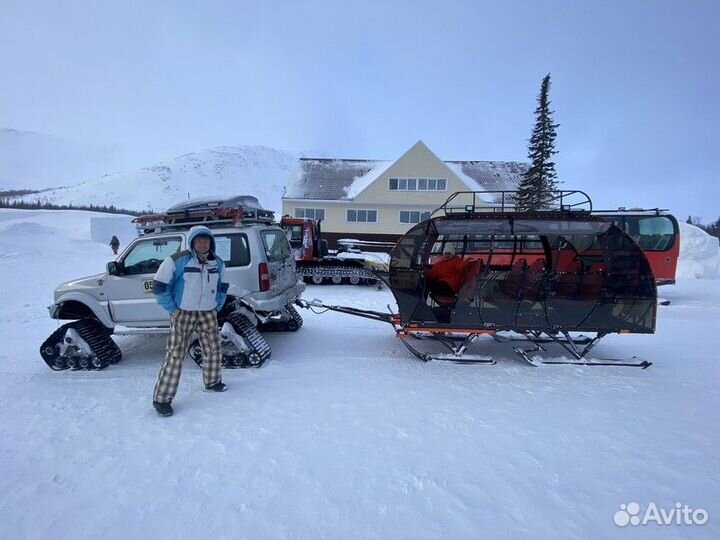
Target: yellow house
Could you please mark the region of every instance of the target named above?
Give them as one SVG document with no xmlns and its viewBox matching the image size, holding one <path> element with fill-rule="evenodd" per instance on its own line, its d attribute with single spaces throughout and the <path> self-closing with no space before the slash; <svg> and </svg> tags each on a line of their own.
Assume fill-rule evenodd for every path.
<svg viewBox="0 0 720 540">
<path fill-rule="evenodd" d="M 300 158 L 295 180 L 287 185 L 282 200 L 283 215 L 321 220 L 323 235 L 332 246 L 340 237 L 370 241 L 395 241 L 415 224 L 424 220 L 452 194 L 459 191 L 515 190 L 529 164 L 520 162 L 476 161 L 441 161 L 423 142 L 419 141 L 395 161 Z M 484 198 L 489 206 L 495 201 L 492 195 Z"/>
</svg>

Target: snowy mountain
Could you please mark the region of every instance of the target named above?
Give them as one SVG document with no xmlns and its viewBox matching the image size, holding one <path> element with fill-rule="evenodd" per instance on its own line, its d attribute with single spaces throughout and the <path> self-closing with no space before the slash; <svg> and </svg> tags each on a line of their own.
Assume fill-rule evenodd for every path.
<svg viewBox="0 0 720 540">
<path fill-rule="evenodd" d="M 104 176 L 71 186 L 26 196 L 24 200 L 77 205 L 111 205 L 132 210 L 151 211 L 161 211 L 187 198 L 247 194 L 256 195 L 264 207 L 280 213 L 284 186 L 292 176 L 299 156 L 291 152 L 282 151 L 262 146 L 250 146 L 232 147 L 226 146 L 195 153 L 191 153 L 138 170 Z"/>
<path fill-rule="evenodd" d="M 42 189 L 74 184 L 88 179 L 119 170 L 121 166 L 118 150 L 111 148 L 79 143 L 46 134 L 5 128 L 0 130 L 0 190 L 27 189 Z"/>
</svg>

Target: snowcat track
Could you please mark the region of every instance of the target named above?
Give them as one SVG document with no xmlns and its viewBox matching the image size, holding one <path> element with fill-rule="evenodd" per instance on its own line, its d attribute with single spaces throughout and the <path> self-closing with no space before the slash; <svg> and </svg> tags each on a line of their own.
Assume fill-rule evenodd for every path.
<svg viewBox="0 0 720 540">
<path fill-rule="evenodd" d="M 83 340 L 88 344 L 96 358 L 86 366 L 78 365 L 72 369 L 93 370 L 99 370 L 120 361 L 122 357 L 122 352 L 105 328 L 100 322 L 92 319 L 85 319 L 62 325 L 55 331 L 50 336 L 40 347 L 41 356 L 48 366 L 55 371 L 65 370 L 71 367 L 66 360 L 60 358 L 58 347 L 63 341 L 68 328 L 74 329 Z"/>
<path fill-rule="evenodd" d="M 328 280 L 338 279 L 342 281 L 357 278 L 360 284 L 363 280 L 371 284 L 379 281 L 378 277 L 370 270 L 361 267 L 345 266 L 339 265 L 337 266 L 323 266 L 308 268 L 300 268 L 299 273 L 304 280 L 309 280 L 314 283 L 313 279 L 319 280 L 323 283 Z"/>
<path fill-rule="evenodd" d="M 290 316 L 290 319 L 285 321 L 270 321 L 259 324 L 259 330 L 262 332 L 281 332 L 286 331 L 291 332 L 295 332 L 301 328 L 303 324 L 303 318 L 292 305 L 288 305 L 287 310 Z"/>
</svg>

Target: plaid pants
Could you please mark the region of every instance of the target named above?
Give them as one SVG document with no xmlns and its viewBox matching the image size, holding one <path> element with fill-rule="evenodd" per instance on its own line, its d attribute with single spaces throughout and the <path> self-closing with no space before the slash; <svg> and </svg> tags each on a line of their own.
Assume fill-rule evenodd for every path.
<svg viewBox="0 0 720 540">
<path fill-rule="evenodd" d="M 179 310 L 170 320 L 170 331 L 167 344 L 166 355 L 157 380 L 154 391 L 154 401 L 162 403 L 171 403 L 177 391 L 181 373 L 183 359 L 186 355 L 191 335 L 195 331 L 198 336 L 202 351 L 203 361 L 202 365 L 204 385 L 209 386 L 221 381 L 221 344 L 218 329 L 217 315 L 215 310 L 207 311 L 189 311 Z"/>
</svg>

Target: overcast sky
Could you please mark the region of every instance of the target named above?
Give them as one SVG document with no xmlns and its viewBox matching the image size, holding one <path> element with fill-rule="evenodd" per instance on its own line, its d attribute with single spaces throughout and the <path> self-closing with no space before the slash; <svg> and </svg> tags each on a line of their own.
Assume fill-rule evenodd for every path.
<svg viewBox="0 0 720 540">
<path fill-rule="evenodd" d="M 66 1 L 0 0 L 0 126 L 41 132 L 82 141 L 120 146 L 144 164 L 219 145 L 259 144 L 326 157 L 395 159 L 421 138 L 442 160 L 525 160 L 541 79 L 550 72 L 552 80 L 550 98 L 558 127 L 556 169 L 566 189 L 586 189 L 599 207 L 656 206 L 672 208 L 684 220 L 689 213 L 710 221 L 720 217 L 720 136 L 720 0 L 507 1 L 286 1 Z"/>
</svg>

